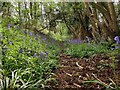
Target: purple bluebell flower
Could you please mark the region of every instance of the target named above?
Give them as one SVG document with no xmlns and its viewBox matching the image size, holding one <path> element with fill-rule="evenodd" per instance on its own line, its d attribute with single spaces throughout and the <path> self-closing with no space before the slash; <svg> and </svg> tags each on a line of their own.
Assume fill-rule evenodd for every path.
<svg viewBox="0 0 120 90">
<path fill-rule="evenodd" d="M 26 63 L 29 64 L 29 60 L 27 59 L 26 58 Z"/>
<path fill-rule="evenodd" d="M 37 53 L 34 53 L 35 58 L 37 55 Z"/>
<path fill-rule="evenodd" d="M 120 44 L 120 41 L 119 36 L 117 36 L 113 39 L 115 40 L 117 44 Z"/>
<path fill-rule="evenodd" d="M 10 31 L 10 27 L 15 25 L 11 24 L 8 24 L 8 31 Z"/>
<path fill-rule="evenodd" d="M 119 49 L 120 51 L 120 45 L 119 47 L 120 43 L 120 39 L 119 36 L 115 36 L 114 41 L 115 39 L 117 46 L 116 44 L 115 49 Z"/>
<path fill-rule="evenodd" d="M 119 47 L 117 46 L 115 46 L 115 49 L 119 49 Z"/>
<path fill-rule="evenodd" d="M 8 24 L 8 26 L 13 27 L 15 25 L 11 24 Z"/>
<path fill-rule="evenodd" d="M 34 34 L 31 32 L 28 33 L 32 36 Z"/>
<path fill-rule="evenodd" d="M 88 46 L 89 47 L 90 46 L 91 38 L 87 36 L 86 35 Z"/>
<path fill-rule="evenodd" d="M 112 52 L 115 48 L 111 48 Z"/>
<path fill-rule="evenodd" d="M 46 54 L 47 57 L 49 53 L 49 52 L 45 52 Z"/>
<path fill-rule="evenodd" d="M 42 59 L 44 55 L 43 53 L 40 53 L 40 58 Z"/>
<path fill-rule="evenodd" d="M 48 59 L 49 52 L 44 52 L 46 53 L 45 60 Z"/>
<path fill-rule="evenodd" d="M 19 53 L 23 53 L 24 51 L 21 46 L 19 52 Z"/>
<path fill-rule="evenodd" d="M 3 49 L 2 51 L 2 55 L 5 55 L 5 53 Z"/>
<path fill-rule="evenodd" d="M 18 27 L 16 28 L 20 30 L 22 28 L 20 26 L 16 26 Z"/>
<path fill-rule="evenodd" d="M 10 26 L 8 24 L 8 31 L 10 31 Z"/>
<path fill-rule="evenodd" d="M 89 44 L 91 42 L 91 38 L 87 36 L 86 37 Z"/>
</svg>

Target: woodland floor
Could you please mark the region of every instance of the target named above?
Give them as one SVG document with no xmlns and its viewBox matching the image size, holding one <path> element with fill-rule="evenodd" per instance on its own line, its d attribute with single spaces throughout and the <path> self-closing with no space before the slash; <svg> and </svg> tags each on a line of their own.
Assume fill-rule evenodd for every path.
<svg viewBox="0 0 120 90">
<path fill-rule="evenodd" d="M 57 69 L 54 71 L 56 75 L 54 77 L 57 79 L 58 83 L 50 83 L 51 89 L 52 90 L 105 90 L 105 88 L 104 86 L 97 83 L 93 83 L 89 82 L 85 83 L 84 81 L 96 80 L 100 80 L 99 81 L 109 85 L 111 81 L 110 82 L 110 78 L 115 82 L 119 83 L 120 85 L 120 62 L 117 60 L 115 60 L 116 70 L 115 68 L 116 73 L 114 74 L 113 72 L 112 63 L 112 59 L 109 57 L 105 55 L 98 55 L 88 58 L 84 58 L 84 59 L 72 57 L 68 55 L 61 55 L 61 59 L 60 64 L 61 67 Z M 117 78 L 116 80 L 114 75 L 116 75 L 116 79 Z"/>
</svg>

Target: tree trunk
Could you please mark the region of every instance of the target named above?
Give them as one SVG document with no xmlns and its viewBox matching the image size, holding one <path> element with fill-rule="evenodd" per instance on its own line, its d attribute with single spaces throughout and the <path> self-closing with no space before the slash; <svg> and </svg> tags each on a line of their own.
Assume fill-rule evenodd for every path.
<svg viewBox="0 0 120 90">
<path fill-rule="evenodd" d="M 111 18 L 112 19 L 111 22 L 112 20 L 111 25 L 112 23 L 112 29 L 114 33 L 115 31 L 115 34 L 118 34 L 118 27 L 117 22 L 117 18 L 115 10 L 113 3 L 114 2 L 108 2 L 109 9 Z"/>
</svg>

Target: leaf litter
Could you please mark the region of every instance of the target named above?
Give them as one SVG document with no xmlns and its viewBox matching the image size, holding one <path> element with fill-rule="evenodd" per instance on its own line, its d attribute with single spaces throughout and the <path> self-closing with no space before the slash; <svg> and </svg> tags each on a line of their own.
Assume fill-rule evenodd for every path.
<svg viewBox="0 0 120 90">
<path fill-rule="evenodd" d="M 120 86 L 120 65 L 119 60 L 115 60 L 118 62 L 115 62 L 116 67 L 115 72 L 117 77 L 117 81 L 116 80 L 114 74 L 115 76 L 112 66 L 111 68 L 112 61 L 110 57 L 106 55 L 102 54 L 94 56 L 89 58 L 85 58 L 81 59 L 82 58 L 77 58 L 67 55 L 63 55 L 65 54 L 61 55 L 60 66 L 62 66 L 54 71 L 55 75 L 52 77 L 56 78 L 57 82 L 58 83 L 49 82 L 49 89 L 54 90 L 105 90 L 107 86 L 108 87 L 111 89 L 112 89 L 115 87 L 110 84 L 113 82 L 117 82 Z"/>
</svg>

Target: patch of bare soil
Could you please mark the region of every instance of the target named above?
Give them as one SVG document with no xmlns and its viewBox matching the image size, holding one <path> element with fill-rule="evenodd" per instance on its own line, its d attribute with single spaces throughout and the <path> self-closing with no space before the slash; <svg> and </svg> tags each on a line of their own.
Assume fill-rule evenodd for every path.
<svg viewBox="0 0 120 90">
<path fill-rule="evenodd" d="M 115 61 L 116 69 L 115 68 L 116 73 L 114 74 L 112 66 L 112 59 L 109 57 L 105 55 L 97 55 L 93 57 L 81 59 L 82 58 L 77 58 L 66 55 L 63 55 L 62 54 L 60 64 L 62 66 L 54 71 L 56 75 L 54 77 L 57 79 L 58 83 L 50 83 L 51 89 L 54 90 L 105 90 L 105 87 L 102 85 L 98 83 L 84 82 L 86 81 L 97 80 L 105 85 L 109 85 L 110 81 L 111 83 L 110 79 L 111 79 L 115 82 L 119 83 L 120 85 L 120 64 L 118 60 Z M 116 75 L 117 79 L 116 79 L 114 75 Z"/>
</svg>

